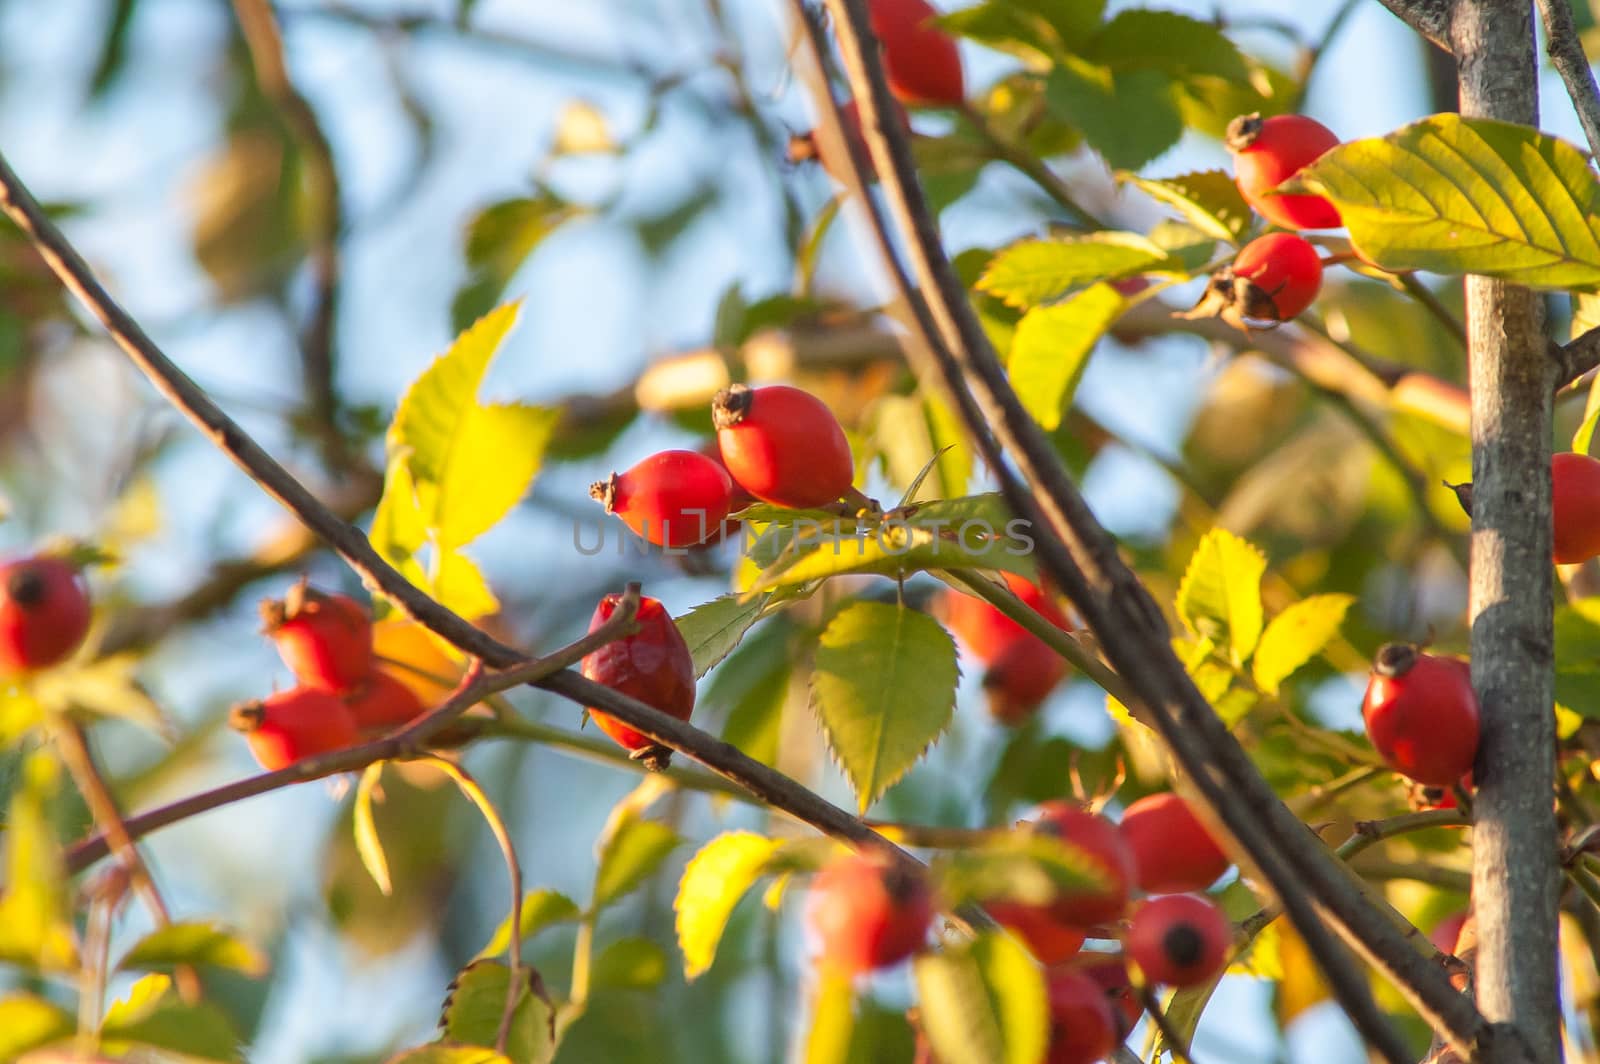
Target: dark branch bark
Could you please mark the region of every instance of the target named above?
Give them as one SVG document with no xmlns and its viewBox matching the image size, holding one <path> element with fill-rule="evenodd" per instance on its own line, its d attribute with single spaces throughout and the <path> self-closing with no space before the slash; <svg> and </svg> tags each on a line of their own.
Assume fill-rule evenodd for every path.
<svg viewBox="0 0 1600 1064">
<path fill-rule="evenodd" d="M 1550 446 L 1552 408 L 1557 362 L 1549 357 L 1542 329 L 1542 304 L 1535 293 L 1497 280 L 1469 276 L 1465 283 L 1471 358 L 1473 505 L 1470 594 L 1472 670 L 1484 717 L 1476 770 L 1473 890 L 1478 936 L 1476 997 L 1486 1020 L 1512 1026 L 1537 1062 L 1560 1058 L 1556 925 L 1560 877 L 1556 818 L 1553 811 L 1554 755 Z M 1449 34 L 1458 63 L 1462 115 L 1537 125 L 1538 105 L 1532 5 L 1525 0 L 1456 0 Z"/>
<path fill-rule="evenodd" d="M 1540 16 L 1546 30 L 1546 52 L 1563 81 L 1583 129 L 1592 154 L 1600 156 L 1600 89 L 1576 28 L 1569 0 L 1537 0 Z"/>
<path fill-rule="evenodd" d="M 1380 0 L 1390 11 L 1430 42 L 1446 52 L 1453 50 L 1449 33 L 1449 23 L 1452 0 Z"/>
<path fill-rule="evenodd" d="M 861 0 L 828 0 L 868 146 L 919 284 L 910 289 L 895 268 L 904 299 L 915 308 L 927 297 L 916 318 L 936 326 L 923 337 L 961 414 L 1017 515 L 1032 521 L 1042 568 L 1075 603 L 1104 647 L 1108 658 L 1152 710 L 1159 729 L 1203 798 L 1271 883 L 1362 1034 L 1391 1061 L 1409 1061 L 1409 1050 L 1376 1007 L 1360 970 L 1330 936 L 1317 914 L 1323 912 L 1455 1043 L 1473 1052 L 1494 1034 L 1440 973 L 1412 951 L 1394 926 L 1363 899 L 1343 868 L 1273 794 L 1173 656 L 1161 611 L 1118 555 L 1115 543 L 1094 520 L 1038 427 L 1018 403 L 944 255 L 917 181 L 906 138 L 896 124 L 882 121 L 893 109 Z M 1014 457 L 1025 481 L 1012 472 L 989 429 Z M 892 267 L 895 252 L 890 234 L 877 234 Z M 820 62 L 825 51 L 809 21 Z M 804 4 L 796 0 L 794 7 L 805 21 Z"/>
</svg>

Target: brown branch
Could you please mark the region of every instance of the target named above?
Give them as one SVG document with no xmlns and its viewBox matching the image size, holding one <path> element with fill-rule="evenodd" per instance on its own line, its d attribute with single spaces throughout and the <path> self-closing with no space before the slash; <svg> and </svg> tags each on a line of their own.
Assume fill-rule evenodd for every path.
<svg viewBox="0 0 1600 1064">
<path fill-rule="evenodd" d="M 316 431 L 331 467 L 342 469 L 353 460 L 348 444 L 339 427 L 339 400 L 335 385 L 335 349 L 341 273 L 341 239 L 344 226 L 341 186 L 330 143 L 311 105 L 293 84 L 288 72 L 282 37 L 275 14 L 267 0 L 234 0 L 233 6 L 262 91 L 276 106 L 307 164 L 314 205 L 310 237 L 310 263 L 313 292 L 312 305 L 300 337 L 303 385 L 306 393 L 306 423 Z"/>
<path fill-rule="evenodd" d="M 1592 154 L 1600 157 L 1600 90 L 1574 21 L 1570 0 L 1537 0 L 1537 7 L 1546 32 L 1546 52 L 1563 81 L 1583 129 Z"/>
<path fill-rule="evenodd" d="M 1426 966 L 1392 925 L 1345 878 L 1348 874 L 1283 806 L 1197 691 L 1170 649 L 1165 620 L 1145 589 L 1121 561 L 1115 544 L 1089 513 L 1044 436 L 1014 395 L 943 251 L 916 178 L 905 133 L 886 118 L 893 107 L 861 0 L 828 0 L 836 36 L 844 56 L 866 143 L 918 277 L 913 289 L 895 266 L 894 239 L 873 215 L 879 243 L 906 301 L 916 308 L 927 297 L 917 321 L 937 324 L 923 336 L 958 410 L 1017 516 L 1031 520 L 1042 568 L 1067 593 L 1099 638 L 1110 662 L 1152 708 L 1162 735 L 1206 802 L 1280 894 L 1283 904 L 1359 1030 L 1391 1061 L 1409 1061 L 1409 1049 L 1374 1003 L 1364 975 L 1329 934 L 1318 915 L 1322 912 L 1458 1044 L 1473 1047 L 1494 1034 L 1439 973 Z M 800 0 L 793 5 L 809 29 L 818 64 L 825 62 L 826 48 Z M 1026 482 L 1011 471 L 989 431 L 991 427 L 1008 447 Z"/>
<path fill-rule="evenodd" d="M 1593 328 L 1574 338 L 1568 343 L 1558 348 L 1561 358 L 1560 377 L 1557 385 L 1558 389 L 1577 381 L 1600 366 L 1600 328 Z"/>
<path fill-rule="evenodd" d="M 1560 1059 L 1557 926 L 1560 879 L 1558 828 L 1553 804 L 1556 741 L 1553 702 L 1552 548 L 1550 454 L 1557 362 L 1547 356 L 1541 297 L 1528 289 L 1485 277 L 1466 277 L 1472 413 L 1473 497 L 1469 601 L 1472 679 L 1484 713 L 1475 771 L 1472 897 L 1477 921 L 1476 1001 L 1485 1019 L 1522 1041 L 1528 1058 L 1542 1062 Z M 1532 4 L 1502 0 L 1454 0 L 1449 35 L 1457 59 L 1461 114 L 1538 126 L 1538 83 Z"/>
</svg>

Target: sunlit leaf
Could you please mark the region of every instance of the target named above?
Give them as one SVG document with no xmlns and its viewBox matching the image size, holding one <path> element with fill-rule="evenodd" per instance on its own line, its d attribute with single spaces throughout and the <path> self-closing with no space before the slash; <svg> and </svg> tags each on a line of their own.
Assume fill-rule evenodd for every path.
<svg viewBox="0 0 1600 1064">
<path fill-rule="evenodd" d="M 1355 600 L 1353 596 L 1334 593 L 1310 596 L 1286 608 L 1271 620 L 1262 634 L 1252 662 L 1252 671 L 1256 684 L 1269 694 L 1276 694 L 1283 681 L 1322 651 L 1338 633 L 1345 614 Z"/>
<path fill-rule="evenodd" d="M 1068 238 L 1023 241 L 998 251 L 976 286 L 1025 311 L 1081 285 L 1140 273 L 1165 260 L 1166 254 L 1140 233 L 1106 231 Z"/>
<path fill-rule="evenodd" d="M 497 612 L 499 603 L 482 572 L 470 557 L 458 550 L 440 548 L 434 560 L 432 583 L 434 598 L 469 621 Z"/>
<path fill-rule="evenodd" d="M 684 840 L 668 826 L 657 821 L 632 818 L 623 823 L 610 837 L 600 853 L 594 892 L 594 907 L 600 910 L 638 887 L 656 871 L 668 855 Z"/>
<path fill-rule="evenodd" d="M 509 1058 L 491 1049 L 477 1046 L 463 1046 L 439 1044 L 431 1044 L 406 1050 L 389 1058 L 384 1064 L 512 1064 Z"/>
<path fill-rule="evenodd" d="M 1255 648 L 1262 632 L 1263 620 L 1260 586 L 1266 567 L 1266 558 L 1255 546 L 1219 526 L 1208 532 L 1194 552 L 1179 588 L 1176 609 L 1190 630 L 1230 649 L 1235 663 L 1243 663 Z"/>
<path fill-rule="evenodd" d="M 949 725 L 953 716 L 958 669 L 954 641 L 934 619 L 910 608 L 875 602 L 857 602 L 836 613 L 819 639 L 812 678 L 813 701 L 831 751 L 855 789 L 863 812 L 891 785 L 902 777 Z"/>
<path fill-rule="evenodd" d="M 919 956 L 913 961 L 923 1026 L 936 1053 L 944 1064 L 1035 1064 L 1045 1056 L 1049 1022 L 1043 972 L 1022 945 L 1005 934 L 985 934 L 968 949 L 949 949 Z"/>
<path fill-rule="evenodd" d="M 41 750 L 28 756 L 22 767 L 21 780 L 11 801 L 3 838 L 5 851 L 4 893 L 0 893 L 0 960 L 43 971 L 67 971 L 77 966 L 77 955 L 70 918 L 70 900 L 61 845 L 55 832 L 50 808 L 59 784 L 60 766 L 49 753 Z"/>
<path fill-rule="evenodd" d="M 1061 303 L 1032 309 L 1022 319 L 1015 334 L 1007 364 L 1008 375 L 1023 404 L 1044 429 L 1052 431 L 1058 428 L 1072 400 L 1096 344 L 1123 311 L 1127 301 L 1110 285 L 1097 284 Z"/>
<path fill-rule="evenodd" d="M 30 1051 L 69 1037 L 74 1033 L 76 1026 L 73 1016 L 55 1004 L 33 994 L 17 993 L 0 999 L 0 1060 L 13 1061 Z"/>
<path fill-rule="evenodd" d="M 570 898 L 548 887 L 527 891 L 522 900 L 519 941 L 525 941 L 547 927 L 562 923 L 574 922 L 580 918 L 580 909 Z M 510 915 L 499 925 L 487 944 L 474 959 L 481 960 L 504 954 L 510 946 Z"/>
<path fill-rule="evenodd" d="M 1600 286 L 1600 187 L 1581 150 L 1526 126 L 1441 113 L 1406 126 L 1386 136 L 1348 142 L 1329 151 L 1294 180 L 1293 185 L 1325 196 L 1334 202 L 1362 256 L 1387 269 L 1482 274 L 1536 287 L 1592 290 Z"/>
<path fill-rule="evenodd" d="M 848 1060 L 855 1027 L 855 998 L 853 981 L 848 974 L 827 968 L 820 971 L 811 1009 L 810 1026 L 806 1038 L 804 1064 L 839 1064 Z"/>
<path fill-rule="evenodd" d="M 1232 176 L 1221 169 L 1186 173 L 1165 179 L 1145 179 L 1130 171 L 1117 174 L 1119 180 L 1131 183 L 1159 202 L 1180 212 L 1189 223 L 1204 233 L 1217 239 L 1237 244 L 1253 225 L 1254 215 L 1242 197 Z"/>
<path fill-rule="evenodd" d="M 692 980 L 705 972 L 711 965 L 727 923 L 739 901 L 765 872 L 781 845 L 780 841 L 749 832 L 732 832 L 720 835 L 708 842 L 689 862 L 681 879 L 674 904 L 676 932 L 684 960 L 686 978 Z"/>
<path fill-rule="evenodd" d="M 695 677 L 703 676 L 732 652 L 761 615 L 768 602 L 768 596 L 759 595 L 744 599 L 736 595 L 724 595 L 695 607 L 674 620 L 688 647 L 695 664 Z"/>
<path fill-rule="evenodd" d="M 165 975 L 152 975 L 141 979 L 123 1000 L 108 1008 L 101 1029 L 104 1049 L 117 1056 L 137 1046 L 155 1047 L 201 1060 L 232 1061 L 240 1059 L 238 1039 L 226 1014 L 213 1002 L 189 1004 L 182 1001 Z"/>
<path fill-rule="evenodd" d="M 257 977 L 267 969 L 267 959 L 261 952 L 226 929 L 209 922 L 179 922 L 152 931 L 132 946 L 117 964 L 124 970 L 159 969 L 180 965 L 207 966 L 231 969 Z"/>
<path fill-rule="evenodd" d="M 392 894 L 392 885 L 387 860 L 372 812 L 373 792 L 383 772 L 384 762 L 375 762 L 363 770 L 356 792 L 353 814 L 353 836 L 357 850 L 364 866 L 372 877 L 374 883 L 384 895 Z"/>
</svg>

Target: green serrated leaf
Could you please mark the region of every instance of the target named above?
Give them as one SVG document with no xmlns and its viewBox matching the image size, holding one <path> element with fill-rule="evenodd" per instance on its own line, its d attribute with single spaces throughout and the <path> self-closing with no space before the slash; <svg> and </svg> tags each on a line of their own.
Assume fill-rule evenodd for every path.
<svg viewBox="0 0 1600 1064">
<path fill-rule="evenodd" d="M 1049 1020 L 1043 972 L 1019 942 L 1002 933 L 983 934 L 969 949 L 950 949 L 917 957 L 913 963 L 923 1025 L 935 1052 L 944 1064 L 1035 1064 L 1044 1057 L 1048 1038 Z"/>
<path fill-rule="evenodd" d="M 1024 406 L 1048 432 L 1058 428 L 1070 404 L 1097 342 L 1125 308 L 1126 301 L 1112 286 L 1098 283 L 1060 304 L 1030 310 L 1018 325 L 1007 363 L 1008 374 Z"/>
<path fill-rule="evenodd" d="M 1388 270 L 1422 269 L 1445 274 L 1476 273 L 1535 287 L 1592 290 L 1600 286 L 1600 185 L 1578 148 L 1526 126 L 1441 113 L 1410 124 L 1384 137 L 1351 141 L 1332 149 L 1282 190 L 1307 190 L 1332 199 L 1362 256 Z"/>
<path fill-rule="evenodd" d="M 545 928 L 557 924 L 577 921 L 581 914 L 577 905 L 564 894 L 549 888 L 538 888 L 526 892 L 522 902 L 519 941 L 526 941 Z M 508 916 L 497 928 L 487 944 L 474 959 L 481 960 L 504 954 L 510 946 L 510 917 Z"/>
<path fill-rule="evenodd" d="M 976 287 L 1025 311 L 1082 285 L 1138 274 L 1167 258 L 1165 253 L 1142 234 L 1110 231 L 1088 234 L 1081 237 L 1019 242 L 997 252 Z"/>
<path fill-rule="evenodd" d="M 1176 210 L 1192 225 L 1209 236 L 1237 245 L 1253 225 L 1254 215 L 1240 194 L 1232 176 L 1220 169 L 1186 173 L 1165 179 L 1147 179 L 1125 170 L 1117 174 L 1118 180 L 1132 184 L 1159 202 Z"/>
<path fill-rule="evenodd" d="M 732 652 L 760 617 L 769 600 L 769 596 L 761 595 L 742 600 L 739 595 L 724 595 L 695 607 L 674 620 L 690 650 L 697 678 L 703 676 Z"/>
<path fill-rule="evenodd" d="M 902 777 L 951 723 L 959 672 L 954 641 L 932 617 L 904 607 L 878 602 L 856 602 L 835 614 L 820 637 L 814 661 L 812 697 L 830 749 L 854 787 L 862 813 L 893 783 Z"/>
<path fill-rule="evenodd" d="M 180 965 L 208 966 L 231 969 L 256 977 L 266 971 L 267 959 L 261 952 L 219 925 L 209 922 L 197 921 L 174 923 L 149 933 L 132 946 L 117 964 L 120 970 L 139 970 L 160 969 Z"/>
<path fill-rule="evenodd" d="M 591 974 L 591 989 L 652 989 L 663 981 L 667 972 L 667 958 L 661 947 L 651 940 L 640 937 L 625 937 L 609 944 L 594 961 Z"/>
<path fill-rule="evenodd" d="M 656 821 L 630 818 L 619 826 L 601 850 L 594 891 L 593 907 L 598 911 L 640 886 L 683 840 L 668 826 Z"/>
<path fill-rule="evenodd" d="M 363 771 L 356 792 L 353 810 L 353 838 L 363 865 L 382 894 L 388 896 L 392 894 L 392 885 L 388 864 L 372 811 L 373 792 L 383 772 L 384 762 L 374 762 Z"/>
<path fill-rule="evenodd" d="M 1172 76 L 1154 68 L 1118 69 L 1065 55 L 1052 69 L 1047 79 L 1045 100 L 1052 114 L 1081 130 L 1086 140 L 1115 168 L 1135 170 L 1164 153 L 1180 139 L 1184 126 Z"/>
<path fill-rule="evenodd" d="M 700 849 L 689 862 L 681 879 L 674 903 L 676 934 L 684 957 L 685 977 L 691 981 L 709 969 L 731 914 L 740 900 L 767 870 L 782 844 L 778 841 L 750 832 L 730 832 L 717 836 Z"/>
<path fill-rule="evenodd" d="M 458 973 L 444 1008 L 441 1025 L 443 1041 L 486 1048 L 494 1046 L 504 1018 L 510 990 L 510 969 L 503 964 L 492 961 L 475 961 Z M 505 1042 L 505 1055 L 515 1064 L 545 1064 L 553 1058 L 556 1048 L 552 1035 L 550 1006 L 524 986 L 519 993 Z"/>
<path fill-rule="evenodd" d="M 1275 695 L 1283 681 L 1318 654 L 1337 634 L 1346 613 L 1355 600 L 1353 596 L 1342 594 L 1323 594 L 1311 596 L 1291 605 L 1274 617 L 1263 633 L 1252 662 L 1252 671 L 1255 682 L 1262 690 Z"/>
<path fill-rule="evenodd" d="M 31 1051 L 72 1036 L 76 1027 L 73 1016 L 53 1003 L 32 994 L 18 993 L 0 999 L 0 1060 L 13 1061 Z"/>
<path fill-rule="evenodd" d="M 1087 40 L 1099 25 L 1106 0 L 989 0 L 984 3 L 958 10 L 940 17 L 939 23 L 955 33 L 999 50 L 1032 59 L 1046 58 L 1060 52 L 1073 50 Z"/>
<path fill-rule="evenodd" d="M 1247 82 L 1249 71 L 1239 50 L 1214 23 L 1204 22 L 1176 12 L 1135 8 L 1120 12 L 1099 31 L 1083 53 L 1086 57 L 1115 68 L 1156 68 L 1175 78 L 1213 77 L 1232 83 Z"/>
<path fill-rule="evenodd" d="M 1242 665 L 1249 657 L 1261 635 L 1263 623 L 1260 583 L 1266 568 L 1266 557 L 1250 543 L 1219 527 L 1208 532 L 1196 549 L 1178 590 L 1177 611 L 1191 631 L 1230 648 L 1235 665 Z"/>
</svg>

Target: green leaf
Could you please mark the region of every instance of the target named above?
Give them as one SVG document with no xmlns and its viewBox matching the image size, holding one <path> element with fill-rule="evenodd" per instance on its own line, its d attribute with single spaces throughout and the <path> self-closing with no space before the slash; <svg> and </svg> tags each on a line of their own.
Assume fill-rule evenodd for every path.
<svg viewBox="0 0 1600 1064">
<path fill-rule="evenodd" d="M 1338 633 L 1346 612 L 1355 600 L 1353 596 L 1335 593 L 1310 596 L 1284 609 L 1266 627 L 1252 661 L 1253 676 L 1256 684 L 1269 694 L 1276 694 L 1283 681 L 1318 654 Z"/>
<path fill-rule="evenodd" d="M 268 961 L 262 953 L 230 932 L 211 922 L 196 921 L 175 923 L 151 932 L 138 941 L 120 960 L 118 969 L 162 969 L 178 965 L 210 966 L 231 969 L 253 976 L 265 973 Z"/>
<path fill-rule="evenodd" d="M 952 721 L 959 672 L 954 641 L 930 616 L 904 607 L 876 602 L 856 602 L 834 615 L 819 639 L 812 678 L 812 696 L 830 748 L 855 789 L 862 813 L 908 770 Z"/>
<path fill-rule="evenodd" d="M 1254 545 L 1219 527 L 1208 532 L 1196 549 L 1178 590 L 1177 611 L 1191 631 L 1216 643 L 1229 645 L 1235 665 L 1242 665 L 1255 648 L 1262 631 L 1263 619 L 1260 584 L 1266 568 L 1266 558 Z"/>
<path fill-rule="evenodd" d="M 459 1046 L 440 1044 L 431 1044 L 406 1050 L 389 1058 L 384 1064 L 513 1064 L 507 1057 L 491 1049 L 477 1046 Z"/>
<path fill-rule="evenodd" d="M 792 674 L 791 651 L 796 626 L 780 616 L 746 640 L 713 674 L 700 703 L 709 714 L 726 713 L 721 738 L 748 756 L 770 766 L 776 762 L 784 708 L 788 701 Z"/>
<path fill-rule="evenodd" d="M 1254 215 L 1240 194 L 1232 176 L 1220 169 L 1191 172 L 1164 179 L 1147 179 L 1125 170 L 1116 175 L 1119 181 L 1132 184 L 1159 202 L 1176 210 L 1192 225 L 1209 236 L 1237 245 L 1254 224 Z"/>
<path fill-rule="evenodd" d="M 511 198 L 490 205 L 479 212 L 467 225 L 464 256 L 471 271 L 470 279 L 456 294 L 452 318 L 458 329 L 480 315 L 501 298 L 506 286 L 537 247 L 564 223 L 585 213 L 583 209 L 568 204 L 549 192 L 542 191 L 536 196 Z"/>
<path fill-rule="evenodd" d="M 594 962 L 591 974 L 591 989 L 652 989 L 664 980 L 667 970 L 667 959 L 661 947 L 651 940 L 640 937 L 625 937 L 609 944 Z"/>
<path fill-rule="evenodd" d="M 518 317 L 519 303 L 499 307 L 470 328 L 408 388 L 399 405 L 388 438 L 391 455 L 405 455 L 422 519 L 442 547 L 454 548 L 469 542 L 497 523 L 520 499 L 540 469 L 546 444 L 560 416 L 559 411 L 518 404 L 481 405 L 476 397 L 489 364 Z"/>
<path fill-rule="evenodd" d="M 1592 290 L 1600 286 L 1600 185 L 1578 148 L 1525 126 L 1442 113 L 1408 125 L 1384 137 L 1352 141 L 1334 148 L 1282 188 L 1286 191 L 1303 189 L 1326 196 L 1338 207 L 1355 246 L 1370 260 L 1389 270 L 1421 269 L 1445 274 L 1476 273 L 1535 287 Z"/>
<path fill-rule="evenodd" d="M 723 595 L 696 607 L 674 620 L 690 651 L 695 667 L 695 677 L 702 677 L 734 650 L 748 631 L 760 618 L 770 596 L 757 596 L 742 601 L 740 595 Z"/>
<path fill-rule="evenodd" d="M 184 1003 L 172 988 L 170 978 L 164 975 L 151 975 L 139 980 L 124 999 L 108 1009 L 101 1028 L 103 1047 L 109 1055 L 121 1055 L 135 1046 L 150 1046 L 205 1060 L 234 1061 L 242 1059 L 237 1038 L 225 1013 L 215 1003 L 203 1002 L 193 1005 Z"/>
<path fill-rule="evenodd" d="M 1118 69 L 1131 68 L 1155 68 L 1175 78 L 1211 77 L 1234 83 L 1247 82 L 1249 71 L 1238 49 L 1213 23 L 1205 22 L 1175 12 L 1136 8 L 1121 12 L 1103 27 L 1084 52 L 1085 57 Z"/>
<path fill-rule="evenodd" d="M 1021 241 L 997 252 L 976 287 L 1026 311 L 1069 290 L 1088 283 L 1137 274 L 1166 259 L 1166 254 L 1140 233 L 1106 231 L 1073 238 Z"/>
<path fill-rule="evenodd" d="M 684 957 L 685 977 L 691 981 L 709 969 L 728 921 L 739 901 L 768 869 L 783 843 L 754 833 L 741 831 L 720 834 L 699 850 L 685 868 L 674 903 L 676 934 Z"/>
<path fill-rule="evenodd" d="M 505 965 L 491 961 L 475 961 L 457 975 L 445 1004 L 441 1024 L 443 1041 L 488 1048 L 494 1046 L 504 1017 L 510 990 L 510 971 Z M 515 1064 L 545 1064 L 553 1058 L 556 1048 L 552 1034 L 550 1006 L 525 985 L 519 993 L 507 1035 L 504 1054 Z M 526 982 L 530 975 L 525 969 L 521 977 Z"/>
<path fill-rule="evenodd" d="M 1007 363 L 1008 375 L 1024 405 L 1046 431 L 1058 429 L 1099 339 L 1124 310 L 1126 300 L 1109 285 L 1098 283 L 1060 304 L 1034 308 L 1025 315 L 1018 326 Z"/>
<path fill-rule="evenodd" d="M 942 1064 L 1035 1064 L 1045 1056 L 1049 1023 L 1043 972 L 1023 947 L 1008 935 L 992 933 L 981 936 L 969 949 L 949 949 L 916 957 L 914 966 L 923 1026 Z"/>
<path fill-rule="evenodd" d="M 519 941 L 526 941 L 548 926 L 578 920 L 581 914 L 577 905 L 563 894 L 547 887 L 527 891 L 522 902 Z M 497 928 L 487 944 L 474 959 L 482 960 L 505 953 L 510 945 L 510 917 L 508 916 Z"/>
<path fill-rule="evenodd" d="M 626 820 L 610 835 L 600 853 L 595 885 L 593 906 L 596 911 L 612 903 L 641 885 L 683 840 L 668 826 L 659 822 L 632 817 Z"/>
<path fill-rule="evenodd" d="M 1067 55 L 1051 70 L 1046 85 L 1046 103 L 1053 115 L 1075 126 L 1112 167 L 1133 170 L 1145 165 L 1178 142 L 1184 127 L 1171 76 L 1157 69 L 1115 69 Z"/>
<path fill-rule="evenodd" d="M 470 621 L 499 611 L 499 603 L 480 570 L 470 557 L 457 550 L 440 548 L 435 558 L 434 571 L 431 583 L 434 597 L 442 604 Z"/>
<path fill-rule="evenodd" d="M 73 1016 L 55 1004 L 32 994 L 18 993 L 0 999 L 0 1060 L 14 1061 L 26 1053 L 72 1036 L 76 1026 Z"/>
<path fill-rule="evenodd" d="M 960 9 L 940 17 L 939 23 L 953 32 L 998 50 L 1033 58 L 1045 57 L 1074 49 L 1084 43 L 1099 26 L 1106 0 L 989 0 L 985 3 Z"/>
<path fill-rule="evenodd" d="M 1060 896 L 1102 891 L 1108 886 L 1102 862 L 1079 848 L 1049 834 L 1023 831 L 1000 831 L 980 846 L 951 851 L 934 860 L 933 871 L 942 898 L 952 904 L 970 901 L 1009 901 L 1036 906 L 1049 905 Z"/>
<path fill-rule="evenodd" d="M 966 494 L 973 473 L 974 461 L 972 448 L 960 419 L 947 403 L 937 395 L 930 392 L 923 397 L 932 448 L 937 457 L 937 495 L 944 498 L 953 498 Z"/>
<path fill-rule="evenodd" d="M 30 754 L 22 764 L 20 784 L 12 798 L 4 833 L 5 859 L 4 893 L 0 893 L 0 960 L 48 972 L 65 972 L 78 966 L 70 918 L 70 900 L 61 845 L 53 829 L 52 808 L 59 781 L 60 767 L 50 754 L 42 750 Z"/>
<path fill-rule="evenodd" d="M 382 894 L 388 896 L 392 894 L 392 884 L 387 860 L 372 812 L 373 792 L 382 774 L 384 762 L 374 762 L 363 771 L 356 792 L 353 810 L 353 838 L 363 865 Z"/>
</svg>

